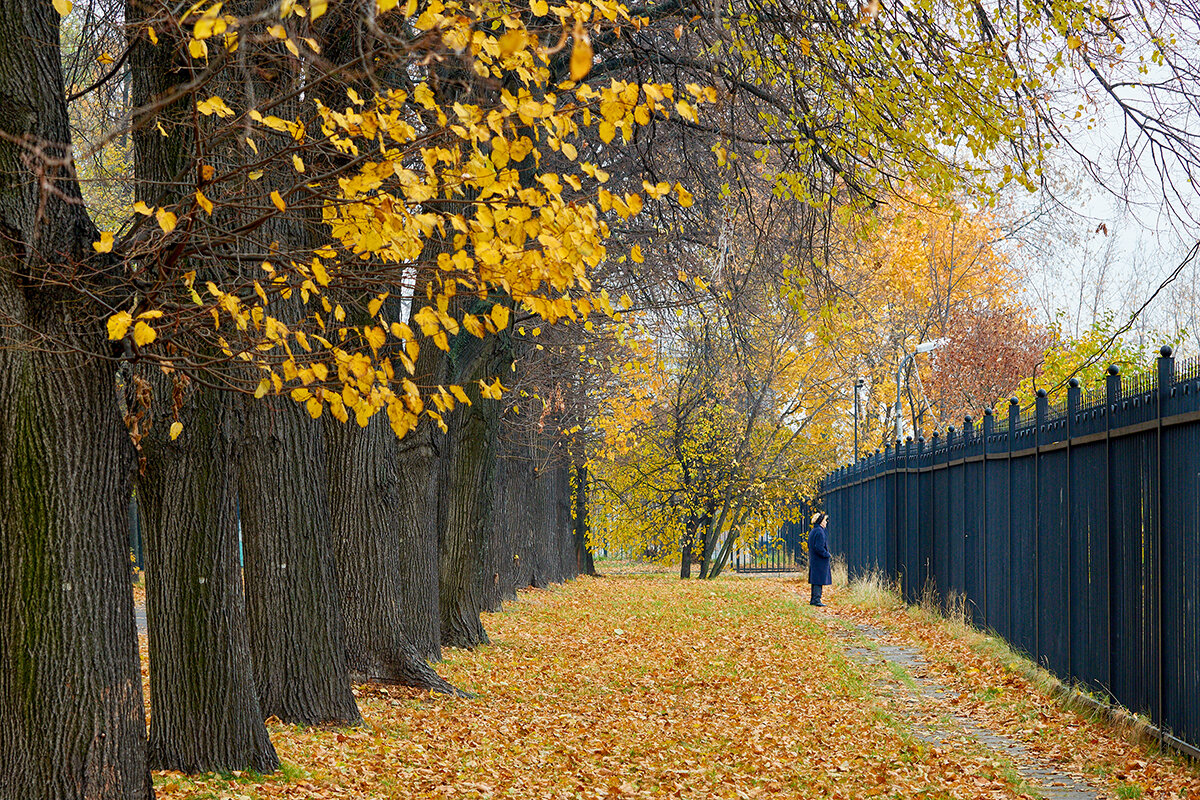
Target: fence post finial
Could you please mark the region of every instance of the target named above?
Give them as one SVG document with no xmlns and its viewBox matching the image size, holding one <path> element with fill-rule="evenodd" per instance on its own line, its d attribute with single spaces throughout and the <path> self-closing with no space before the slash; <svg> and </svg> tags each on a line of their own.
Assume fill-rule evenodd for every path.
<svg viewBox="0 0 1200 800">
<path fill-rule="evenodd" d="M 1120 366 L 1113 364 L 1108 367 L 1105 380 L 1106 386 L 1106 409 L 1107 427 L 1116 427 L 1115 417 L 1121 394 Z"/>
<path fill-rule="evenodd" d="M 1043 428 L 1045 424 L 1048 410 L 1048 394 L 1044 388 L 1038 389 L 1035 404 L 1035 443 L 1039 445 L 1043 442 Z"/>
<path fill-rule="evenodd" d="M 1076 416 L 1078 413 L 1081 393 L 1080 382 L 1078 378 L 1072 377 L 1068 383 L 1067 410 L 1067 435 L 1069 440 L 1073 437 L 1076 425 Z"/>
<path fill-rule="evenodd" d="M 1008 450 L 1011 452 L 1013 448 L 1015 429 L 1019 421 L 1020 413 L 1020 402 L 1018 397 L 1014 396 L 1009 398 L 1008 421 Z"/>
<path fill-rule="evenodd" d="M 1158 388 L 1160 398 L 1167 398 L 1174 383 L 1174 365 L 1173 348 L 1168 343 L 1160 348 L 1160 355 L 1157 360 L 1158 374 Z"/>
</svg>

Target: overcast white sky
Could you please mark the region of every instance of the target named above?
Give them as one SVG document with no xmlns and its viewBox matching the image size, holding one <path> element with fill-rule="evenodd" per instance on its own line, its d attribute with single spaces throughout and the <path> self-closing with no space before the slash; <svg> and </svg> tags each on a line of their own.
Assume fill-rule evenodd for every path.
<svg viewBox="0 0 1200 800">
<path fill-rule="evenodd" d="M 1028 301 L 1048 322 L 1058 317 L 1066 330 L 1073 333 L 1088 327 L 1096 316 L 1110 310 L 1120 324 L 1149 299 L 1200 238 L 1200 197 L 1184 170 L 1196 167 L 1194 152 L 1190 164 L 1167 158 L 1142 133 L 1131 128 L 1115 102 L 1101 100 L 1105 95 L 1094 81 L 1081 88 L 1067 88 L 1080 75 L 1064 73 L 1059 107 L 1071 110 L 1083 99 L 1090 109 L 1078 120 L 1064 120 L 1071 144 L 1055 149 L 1048 179 L 1049 191 L 1034 196 L 1016 186 L 1007 192 L 1008 218 L 1026 222 L 1003 247 L 1028 271 Z M 1176 281 L 1156 298 L 1127 338 L 1155 349 L 1168 337 L 1188 352 L 1196 352 L 1200 337 L 1200 265 L 1192 264 L 1183 270 Z M 1191 104 L 1176 95 L 1164 99 L 1131 86 L 1119 89 L 1126 103 L 1187 133 L 1200 151 L 1200 123 Z M 1200 90 L 1188 82 L 1187 74 L 1152 67 L 1147 74 L 1128 76 L 1139 84 L 1154 81 L 1174 92 Z M 1200 49 L 1200 20 L 1168 20 L 1178 35 L 1179 48 Z M 1176 335 L 1179 328 L 1188 328 L 1187 338 Z"/>
</svg>

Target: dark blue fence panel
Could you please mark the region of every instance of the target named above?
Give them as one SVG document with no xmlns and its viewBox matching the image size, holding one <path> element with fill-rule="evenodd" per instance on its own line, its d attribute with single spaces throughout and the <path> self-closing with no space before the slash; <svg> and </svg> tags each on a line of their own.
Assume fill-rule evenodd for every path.
<svg viewBox="0 0 1200 800">
<path fill-rule="evenodd" d="M 1071 671 L 1074 676 L 1095 689 L 1106 692 L 1111 683 L 1109 671 L 1109 568 L 1107 445 L 1105 440 L 1075 447 L 1072 451 L 1070 523 L 1071 531 L 1070 596 Z"/>
<path fill-rule="evenodd" d="M 960 463 L 951 466 L 946 470 L 947 482 L 948 528 L 947 532 L 950 551 L 949 570 L 945 577 L 946 592 L 960 598 L 965 595 L 965 546 L 966 532 L 964 466 Z"/>
<path fill-rule="evenodd" d="M 882 510 L 884 535 L 883 539 L 882 568 L 888 575 L 896 575 L 898 571 L 897 555 L 898 549 L 897 537 L 898 523 L 897 517 L 899 513 L 897 486 L 899 476 L 894 473 L 884 478 L 885 484 L 884 490 L 885 500 Z"/>
<path fill-rule="evenodd" d="M 910 468 L 905 476 L 907 490 L 906 513 L 906 528 L 903 532 L 907 556 L 903 587 L 905 592 L 905 599 L 910 602 L 915 602 L 919 597 L 921 585 L 921 548 L 920 544 L 921 518 L 921 504 L 922 496 L 920 492 L 921 476 Z"/>
<path fill-rule="evenodd" d="M 1069 608 L 1068 596 L 1069 576 L 1069 558 L 1066 449 L 1042 453 L 1038 458 L 1037 538 L 1035 568 L 1037 579 L 1038 655 L 1041 662 L 1060 675 L 1070 674 Z"/>
<path fill-rule="evenodd" d="M 1200 670 L 1197 666 L 1197 655 L 1200 651 L 1200 426 L 1181 426 L 1163 430 L 1162 521 L 1162 611 L 1164 691 L 1164 724 L 1178 736 L 1188 741 L 1200 742 Z"/>
<path fill-rule="evenodd" d="M 1154 616 L 1154 588 L 1150 581 L 1154 562 L 1153 517 L 1154 464 L 1150 463 L 1155 439 L 1155 432 L 1142 432 L 1113 441 L 1113 461 L 1123 468 L 1114 470 L 1111 514 L 1113 527 L 1120 535 L 1113 537 L 1110 555 L 1113 623 L 1110 644 L 1113 662 L 1112 691 L 1116 699 L 1134 711 L 1150 714 L 1155 711 L 1157 686 L 1157 659 L 1151 651 Z"/>
<path fill-rule="evenodd" d="M 984 515 L 981 490 L 983 469 L 983 461 L 972 461 L 964 464 L 962 468 L 963 480 L 962 484 L 964 557 L 962 590 L 975 621 L 981 621 L 986 603 L 982 596 L 981 561 L 982 544 L 981 525 Z"/>
<path fill-rule="evenodd" d="M 1009 578 L 1011 596 L 1010 643 L 1036 659 L 1039 654 L 1037 650 L 1037 617 L 1036 613 L 1037 589 L 1037 515 L 1034 500 L 1036 496 L 1036 456 L 1013 457 L 1011 465 L 1011 496 L 1013 501 L 1010 524 L 1011 570 Z"/>
<path fill-rule="evenodd" d="M 1167 350 L 1154 374 L 1126 377 L 1111 369 L 1103 389 L 1084 393 L 1074 384 L 1065 403 L 1051 407 L 1043 392 L 1032 410 L 1010 405 L 1002 419 L 987 413 L 980 426 L 967 419 L 962 431 L 892 447 L 829 475 L 822 483 L 823 504 L 832 513 L 831 548 L 844 555 L 852 574 L 879 568 L 896 578 L 907 601 L 962 595 L 976 624 L 987 627 L 1063 677 L 1105 692 L 1185 741 L 1200 745 L 1200 464 L 1200 362 L 1177 371 Z"/>
<path fill-rule="evenodd" d="M 986 557 L 985 562 L 987 597 L 985 626 L 1005 638 L 1009 638 L 1011 634 L 1009 607 L 1010 603 L 1011 571 L 1009 529 L 1009 460 L 992 459 L 987 462 L 988 484 L 986 531 Z"/>
<path fill-rule="evenodd" d="M 917 580 L 914 587 L 917 598 L 922 595 L 935 579 L 933 569 L 934 535 L 933 474 L 931 470 L 921 471 L 917 476 L 919 503 L 919 528 L 914 532 L 918 545 L 918 567 Z"/>
</svg>

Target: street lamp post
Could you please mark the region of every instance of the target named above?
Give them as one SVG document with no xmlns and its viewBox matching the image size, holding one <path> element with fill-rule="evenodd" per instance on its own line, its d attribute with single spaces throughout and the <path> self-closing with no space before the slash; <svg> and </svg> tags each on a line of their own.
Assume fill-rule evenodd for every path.
<svg viewBox="0 0 1200 800">
<path fill-rule="evenodd" d="M 944 346 L 949 339 L 941 338 L 920 343 L 915 347 L 914 352 L 905 356 L 896 372 L 896 392 L 894 433 L 896 441 L 903 441 L 903 423 L 901 399 L 901 378 L 910 361 L 918 354 L 930 352 Z"/>
<path fill-rule="evenodd" d="M 860 378 L 856 380 L 854 396 L 854 462 L 857 463 L 859 456 L 859 443 L 858 430 L 859 408 L 861 388 L 864 386 L 864 379 Z"/>
</svg>

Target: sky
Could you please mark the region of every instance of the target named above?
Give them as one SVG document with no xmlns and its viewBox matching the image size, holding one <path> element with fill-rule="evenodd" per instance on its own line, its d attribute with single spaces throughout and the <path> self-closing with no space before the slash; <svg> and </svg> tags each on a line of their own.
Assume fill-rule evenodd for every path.
<svg viewBox="0 0 1200 800">
<path fill-rule="evenodd" d="M 1165 6 L 1156 33 L 1174 36 L 1179 63 L 1156 65 L 1130 44 L 1124 62 L 1108 75 L 1126 79 L 1112 84 L 1129 112 L 1112 100 L 1094 78 L 1081 71 L 1064 71 L 1053 83 L 1067 141 L 1053 149 L 1045 176 L 1045 189 L 1035 195 L 1015 185 L 1001 199 L 1000 224 L 1012 232 L 1001 246 L 1028 274 L 1027 301 L 1045 323 L 1057 321 L 1068 335 L 1079 332 L 1107 313 L 1121 325 L 1146 303 L 1126 339 L 1155 351 L 1165 340 L 1187 354 L 1200 351 L 1200 265 L 1191 262 L 1164 289 L 1159 286 L 1178 269 L 1200 237 L 1200 195 L 1187 174 L 1200 166 L 1200 119 L 1192 92 L 1200 90 L 1190 57 L 1200 55 L 1200 21 L 1169 14 Z M 1144 114 L 1141 129 L 1129 123 L 1130 115 Z M 1082 115 L 1076 120 L 1072 111 L 1082 108 Z"/>
</svg>

